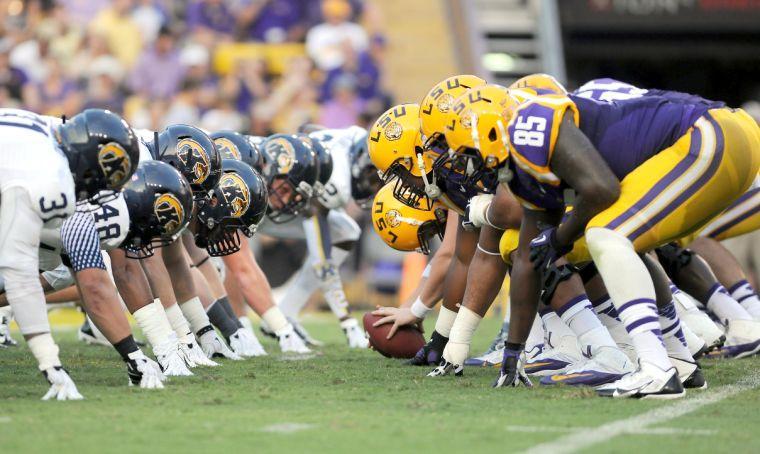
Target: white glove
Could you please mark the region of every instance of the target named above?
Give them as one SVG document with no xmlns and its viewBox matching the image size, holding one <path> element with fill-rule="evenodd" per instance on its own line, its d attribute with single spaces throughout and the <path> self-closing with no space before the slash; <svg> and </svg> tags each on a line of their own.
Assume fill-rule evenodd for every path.
<svg viewBox="0 0 760 454">
<path fill-rule="evenodd" d="M 207 366 L 214 367 L 219 365 L 219 364 L 207 358 L 205 354 L 198 344 L 197 344 L 193 335 L 189 334 L 188 336 L 180 340 L 180 349 L 184 359 L 188 366 L 191 368 L 199 366 Z"/>
<path fill-rule="evenodd" d="M 83 396 L 79 393 L 75 384 L 65 369 L 60 366 L 54 366 L 43 371 L 43 374 L 51 386 L 47 393 L 42 398 L 42 400 L 49 400 L 53 398 L 60 401 L 65 400 L 82 400 Z"/>
<path fill-rule="evenodd" d="M 229 349 L 226 344 L 222 341 L 214 330 L 209 330 L 197 338 L 205 355 L 209 358 L 217 356 L 223 357 L 234 360 L 243 360 L 240 356 Z"/>
<path fill-rule="evenodd" d="M 163 371 L 166 376 L 189 376 L 193 375 L 186 364 L 175 333 L 172 332 L 168 340 L 159 346 L 154 347 L 153 352 Z"/>
<path fill-rule="evenodd" d="M 304 354 L 311 353 L 311 350 L 307 347 L 302 339 L 295 331 L 292 325 L 288 324 L 284 331 L 278 335 L 279 343 L 282 353 L 293 353 Z"/>
<path fill-rule="evenodd" d="M 469 200 L 467 207 L 467 219 L 463 220 L 463 225 L 468 221 L 476 228 L 480 228 L 484 225 L 490 224 L 485 216 L 494 196 L 491 194 L 481 194 L 473 197 Z"/>
<path fill-rule="evenodd" d="M 263 356 L 267 354 L 263 347 L 253 333 L 244 328 L 240 328 L 235 333 L 230 336 L 229 342 L 232 350 L 241 356 L 246 357 L 250 357 Z"/>
<path fill-rule="evenodd" d="M 138 350 L 128 355 L 129 361 L 126 362 L 129 379 L 129 386 L 138 385 L 144 389 L 164 389 L 162 382 L 167 379 L 160 368 L 159 364 L 145 356 L 142 351 Z"/>
</svg>

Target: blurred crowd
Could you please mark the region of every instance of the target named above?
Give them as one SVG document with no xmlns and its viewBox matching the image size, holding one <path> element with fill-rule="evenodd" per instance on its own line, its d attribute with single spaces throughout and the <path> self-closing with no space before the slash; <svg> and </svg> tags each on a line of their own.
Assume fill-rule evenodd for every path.
<svg viewBox="0 0 760 454">
<path fill-rule="evenodd" d="M 189 123 L 212 130 L 231 129 L 258 135 L 292 131 L 305 122 L 316 122 L 332 128 L 356 124 L 367 125 L 389 105 L 389 97 L 383 89 L 382 70 L 386 41 L 382 31 L 381 18 L 371 1 L 349 0 L 0 0 L 0 106 L 19 107 L 50 115 L 72 115 L 87 107 L 107 108 L 124 115 L 133 127 L 159 130 L 171 123 Z M 274 47 L 299 42 L 302 50 L 288 57 L 279 71 L 272 71 L 266 57 L 254 54 L 238 60 L 224 72 L 214 66 L 217 50 L 226 45 L 246 42 L 264 43 Z"/>
</svg>

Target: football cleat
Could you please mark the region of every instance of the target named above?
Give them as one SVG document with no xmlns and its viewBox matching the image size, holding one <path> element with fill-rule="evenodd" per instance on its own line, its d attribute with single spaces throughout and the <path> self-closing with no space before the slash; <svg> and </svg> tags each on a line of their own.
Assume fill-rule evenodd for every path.
<svg viewBox="0 0 760 454">
<path fill-rule="evenodd" d="M 198 342 L 203 352 L 207 358 L 216 358 L 221 357 L 233 360 L 242 360 L 241 356 L 231 350 L 219 337 L 215 330 L 211 329 L 203 333 L 198 336 Z"/>
<path fill-rule="evenodd" d="M 142 351 L 138 350 L 128 355 L 129 360 L 126 363 L 129 380 L 129 386 L 138 386 L 144 389 L 163 389 L 164 387 L 162 383 L 166 378 L 158 364 L 144 355 Z"/>
<path fill-rule="evenodd" d="M 435 366 L 441 363 L 442 353 L 448 342 L 448 338 L 441 335 L 436 331 L 434 330 L 429 341 L 417 352 L 413 358 L 405 362 L 406 365 L 421 366 Z"/>
<path fill-rule="evenodd" d="M 284 333 L 281 334 L 278 338 L 280 348 L 283 353 L 287 353 L 306 354 L 311 352 L 311 351 L 300 337 L 295 331 L 292 325 L 289 324 L 286 328 Z"/>
<path fill-rule="evenodd" d="M 161 345 L 154 347 L 153 352 L 163 372 L 167 376 L 189 376 L 193 375 L 186 364 L 175 333 L 171 333 L 169 339 Z"/>
<path fill-rule="evenodd" d="M 721 347 L 726 339 L 722 329 L 705 313 L 697 309 L 691 297 L 687 294 L 683 292 L 677 292 L 673 294 L 673 298 L 678 315 L 682 323 L 686 325 L 692 332 L 704 340 L 710 350 Z"/>
<path fill-rule="evenodd" d="M 675 367 L 664 370 L 649 362 L 640 360 L 637 370 L 624 376 L 615 382 L 603 385 L 596 388 L 597 395 L 604 397 L 627 398 L 660 399 L 673 399 L 685 396 L 685 390 L 679 378 Z"/>
<path fill-rule="evenodd" d="M 267 354 L 260 342 L 254 335 L 243 327 L 238 329 L 237 331 L 230 336 L 229 341 L 230 348 L 238 355 L 244 357 L 249 357 L 264 356 Z"/>
<path fill-rule="evenodd" d="M 499 375 L 492 386 L 495 388 L 506 387 L 517 387 L 521 385 L 528 387 L 532 387 L 533 385 L 524 368 L 525 358 L 525 353 L 521 351 L 520 355 L 509 355 L 505 348 Z"/>
<path fill-rule="evenodd" d="M 696 361 L 691 361 L 670 356 L 670 361 L 676 368 L 679 377 L 685 389 L 707 389 L 707 383 L 700 366 Z"/>
<path fill-rule="evenodd" d="M 365 333 L 359 326 L 357 320 L 353 318 L 349 318 L 340 322 L 340 326 L 343 330 L 346 336 L 349 348 L 365 349 L 369 347 L 369 342 Z"/>
<path fill-rule="evenodd" d="M 11 337 L 9 325 L 10 325 L 10 318 L 4 316 L 0 318 L 0 348 L 9 347 L 14 347 L 19 344 Z"/>
<path fill-rule="evenodd" d="M 111 347 L 110 343 L 100 332 L 95 330 L 86 317 L 84 323 L 80 327 L 77 334 L 78 339 L 86 344 L 91 345 L 98 345 Z"/>
<path fill-rule="evenodd" d="M 443 359 L 440 364 L 440 365 L 427 374 L 427 377 L 439 377 L 448 375 L 452 374 L 456 376 L 462 376 L 464 368 L 460 365 L 455 365 Z"/>
<path fill-rule="evenodd" d="M 298 321 L 288 318 L 288 320 L 292 325 L 297 335 L 304 341 L 307 346 L 314 347 L 321 347 L 325 345 L 324 342 L 318 340 L 312 337 L 306 329 Z"/>
<path fill-rule="evenodd" d="M 575 336 L 562 336 L 556 345 L 548 344 L 550 348 L 544 348 L 541 353 L 526 361 L 525 366 L 525 372 L 531 375 L 546 376 L 562 372 L 569 366 L 580 361 L 582 356 L 578 348 Z"/>
<path fill-rule="evenodd" d="M 79 393 L 75 384 L 65 369 L 60 366 L 55 366 L 42 371 L 43 375 L 51 386 L 47 392 L 42 398 L 42 400 L 48 400 L 52 399 L 59 400 L 82 400 L 83 396 Z"/>
<path fill-rule="evenodd" d="M 503 354 L 504 345 L 502 344 L 498 349 L 485 353 L 479 357 L 469 358 L 465 361 L 464 366 L 488 367 L 497 367 L 501 365 Z"/>
<path fill-rule="evenodd" d="M 706 353 L 710 348 L 706 342 L 700 337 L 695 334 L 685 323 L 681 322 L 681 326 L 682 332 L 686 341 L 687 347 L 693 359 L 697 359 Z"/>
<path fill-rule="evenodd" d="M 238 319 L 242 326 L 252 333 L 255 333 L 253 324 L 251 320 L 248 316 L 242 316 L 238 318 Z"/>
<path fill-rule="evenodd" d="M 539 382 L 543 385 L 563 384 L 575 386 L 596 386 L 616 381 L 634 370 L 634 365 L 623 350 L 613 347 L 606 346 L 594 348 L 591 358 L 568 367 L 563 373 L 543 377 Z"/>
<path fill-rule="evenodd" d="M 734 320 L 728 322 L 728 326 L 726 332 L 726 339 L 724 345 L 717 350 L 707 354 L 707 357 L 714 358 L 733 358 L 738 359 L 753 355 L 760 350 L 760 322 L 752 320 Z"/>
</svg>

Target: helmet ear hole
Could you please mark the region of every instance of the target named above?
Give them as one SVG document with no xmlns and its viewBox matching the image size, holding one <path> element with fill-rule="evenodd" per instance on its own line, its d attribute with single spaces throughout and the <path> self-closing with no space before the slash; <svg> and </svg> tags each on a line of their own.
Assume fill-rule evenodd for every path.
<svg viewBox="0 0 760 454">
<path fill-rule="evenodd" d="M 496 128 L 491 128 L 491 130 L 489 132 L 488 137 L 489 141 L 493 142 L 497 140 L 497 133 Z"/>
</svg>

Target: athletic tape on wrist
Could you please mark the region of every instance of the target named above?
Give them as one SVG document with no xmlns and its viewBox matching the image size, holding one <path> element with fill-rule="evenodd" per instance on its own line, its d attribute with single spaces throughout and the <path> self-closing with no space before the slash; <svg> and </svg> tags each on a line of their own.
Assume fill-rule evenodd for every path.
<svg viewBox="0 0 760 454">
<path fill-rule="evenodd" d="M 432 309 L 428 307 L 422 302 L 420 297 L 418 297 L 414 302 L 410 308 L 410 310 L 414 316 L 420 319 L 424 319 L 427 315 Z"/>
</svg>

